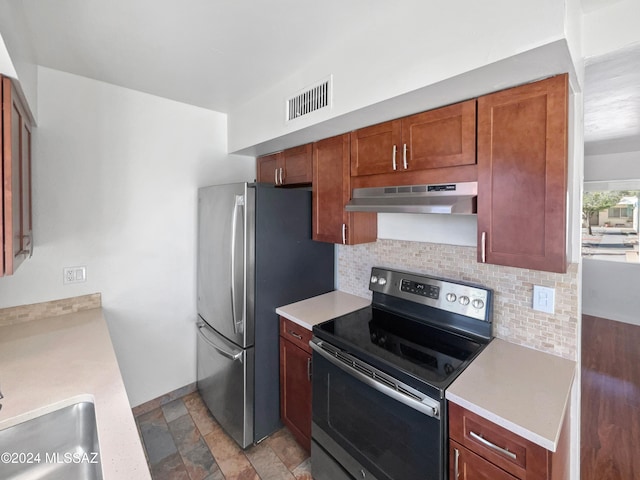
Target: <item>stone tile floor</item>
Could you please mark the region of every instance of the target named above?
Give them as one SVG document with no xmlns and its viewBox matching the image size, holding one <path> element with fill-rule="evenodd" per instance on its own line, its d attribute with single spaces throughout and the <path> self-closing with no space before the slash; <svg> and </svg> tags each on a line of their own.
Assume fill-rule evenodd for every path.
<svg viewBox="0 0 640 480">
<path fill-rule="evenodd" d="M 212 416 L 196 391 L 146 412 L 135 415 L 153 480 L 312 480 L 308 453 L 300 447 L 285 427 L 260 443 L 243 451 L 222 429 Z"/>
</svg>

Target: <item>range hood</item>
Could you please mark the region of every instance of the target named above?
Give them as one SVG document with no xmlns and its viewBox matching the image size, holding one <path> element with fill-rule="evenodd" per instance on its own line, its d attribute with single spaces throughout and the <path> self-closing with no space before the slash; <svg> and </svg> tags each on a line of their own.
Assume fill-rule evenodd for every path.
<svg viewBox="0 0 640 480">
<path fill-rule="evenodd" d="M 477 213 L 477 182 L 463 182 L 457 183 L 379 187 L 353 189 L 352 199 L 345 207 L 346 211 L 363 212 L 456 214 L 470 215 Z"/>
</svg>

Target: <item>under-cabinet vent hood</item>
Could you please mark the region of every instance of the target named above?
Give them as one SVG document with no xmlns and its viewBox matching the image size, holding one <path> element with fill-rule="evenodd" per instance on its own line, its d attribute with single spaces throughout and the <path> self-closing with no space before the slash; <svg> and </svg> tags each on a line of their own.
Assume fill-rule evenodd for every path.
<svg viewBox="0 0 640 480">
<path fill-rule="evenodd" d="M 463 182 L 459 183 L 381 187 L 353 189 L 352 199 L 345 208 L 349 211 L 396 213 L 424 213 L 447 214 L 464 214 L 468 215 L 477 213 L 477 182 Z"/>
</svg>

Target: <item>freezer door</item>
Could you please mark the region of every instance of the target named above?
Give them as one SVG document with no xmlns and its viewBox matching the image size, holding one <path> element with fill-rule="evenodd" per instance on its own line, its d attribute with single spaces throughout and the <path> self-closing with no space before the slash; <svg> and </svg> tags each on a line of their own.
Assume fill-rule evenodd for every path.
<svg viewBox="0 0 640 480">
<path fill-rule="evenodd" d="M 198 322 L 197 356 L 197 383 L 198 389 L 206 405 L 225 431 L 243 448 L 252 444 L 254 439 L 253 418 L 253 402 L 254 348 L 241 349 L 227 341 L 203 322 Z"/>
<path fill-rule="evenodd" d="M 200 188 L 198 195 L 198 246 L 197 289 L 198 314 L 212 327 L 226 338 L 242 348 L 253 344 L 253 328 L 246 324 L 247 310 L 246 298 L 247 292 L 247 279 L 245 274 L 247 267 L 247 212 L 251 213 L 253 208 L 247 195 L 247 184 L 241 183 Z"/>
</svg>

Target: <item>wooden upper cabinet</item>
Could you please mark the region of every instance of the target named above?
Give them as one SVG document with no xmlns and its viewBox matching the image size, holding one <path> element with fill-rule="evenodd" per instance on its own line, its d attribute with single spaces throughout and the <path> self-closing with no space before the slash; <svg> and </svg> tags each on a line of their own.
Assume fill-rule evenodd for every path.
<svg viewBox="0 0 640 480">
<path fill-rule="evenodd" d="M 310 184 L 312 181 L 312 144 L 308 144 L 288 149 L 283 152 L 283 164 L 284 172 L 282 181 L 282 185 Z"/>
<path fill-rule="evenodd" d="M 278 184 L 278 176 L 280 163 L 279 158 L 281 157 L 281 153 L 276 153 L 268 155 L 257 158 L 257 182 L 263 183 Z"/>
<path fill-rule="evenodd" d="M 355 177 L 359 176 L 405 172 L 464 165 L 474 165 L 476 161 L 476 99 L 460 103 L 361 129 L 352 133 L 351 175 Z"/>
<path fill-rule="evenodd" d="M 312 187 L 313 213 L 312 217 L 313 227 L 312 237 L 314 240 L 341 244 L 354 244 L 372 242 L 377 240 L 377 214 L 366 212 L 345 212 L 345 206 L 350 199 L 351 192 L 350 183 L 350 134 L 345 134 L 313 143 L 313 178 Z"/>
<path fill-rule="evenodd" d="M 307 144 L 257 158 L 257 181 L 263 183 L 270 183 L 279 186 L 310 184 L 312 180 L 312 144 Z"/>
<path fill-rule="evenodd" d="M 402 123 L 399 119 L 393 121 L 367 127 L 351 132 L 351 176 L 358 176 L 391 173 L 397 169 L 398 161 L 398 146 L 401 140 L 401 127 Z"/>
<path fill-rule="evenodd" d="M 416 170 L 476 164 L 476 99 L 410 116 L 402 119 L 402 169 L 406 166 L 406 170 Z"/>
<path fill-rule="evenodd" d="M 2 275 L 12 275 L 18 267 L 31 253 L 33 247 L 32 243 L 31 168 L 31 125 L 29 117 L 10 79 L 3 76 L 2 81 L 2 169 L 3 191 L 1 233 L 4 240 L 4 254 L 2 260 Z"/>
<path fill-rule="evenodd" d="M 566 74 L 481 97 L 478 102 L 478 261 L 487 263 L 564 273 L 567 267 L 566 251 L 568 79 Z"/>
</svg>

